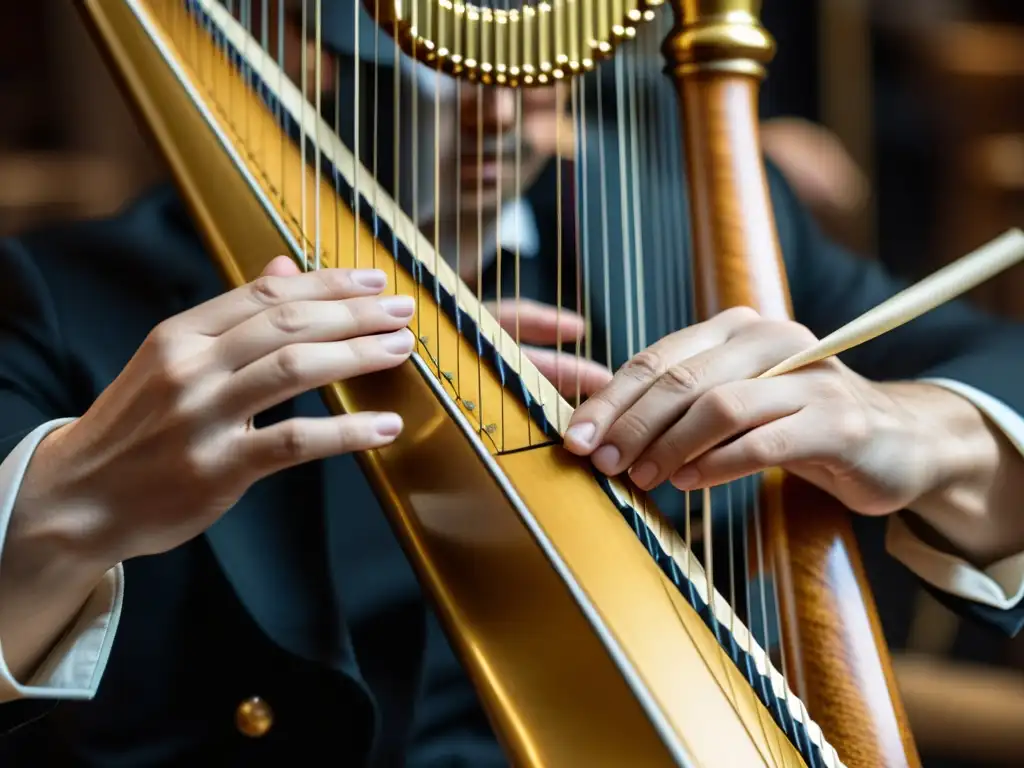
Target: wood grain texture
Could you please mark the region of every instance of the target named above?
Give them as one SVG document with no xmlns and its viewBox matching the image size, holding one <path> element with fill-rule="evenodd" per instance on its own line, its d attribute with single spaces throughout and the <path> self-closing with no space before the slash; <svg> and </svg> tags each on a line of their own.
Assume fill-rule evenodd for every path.
<svg viewBox="0 0 1024 768">
<path fill-rule="evenodd" d="M 734 306 L 750 306 L 769 318 L 790 318 L 792 310 L 759 141 L 757 98 L 763 69 L 773 54 L 773 44 L 756 20 L 759 3 L 724 0 L 690 1 L 677 6 L 678 27 L 663 47 L 676 83 L 682 109 L 694 247 L 695 290 L 700 320 Z M 775 494 L 766 509 L 769 557 L 775 570 L 789 683 L 807 706 L 843 762 L 851 768 L 881 768 L 920 765 L 895 682 L 889 656 L 860 559 L 848 512 L 824 493 L 778 471 L 768 481 Z"/>
<path fill-rule="evenodd" d="M 789 681 L 849 768 L 870 768 L 875 766 L 921 768 L 919 759 L 869 585 L 862 564 L 848 511 L 825 492 L 791 475 L 776 471 L 766 478 L 764 511 L 782 610 L 784 643 Z"/>
</svg>

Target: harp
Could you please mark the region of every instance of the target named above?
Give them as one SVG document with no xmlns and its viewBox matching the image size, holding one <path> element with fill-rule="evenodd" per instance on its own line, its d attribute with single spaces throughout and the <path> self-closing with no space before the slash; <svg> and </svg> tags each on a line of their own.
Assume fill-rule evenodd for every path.
<svg viewBox="0 0 1024 768">
<path fill-rule="evenodd" d="M 252 280 L 275 254 L 290 253 L 303 267 L 377 265 L 392 276 L 389 290 L 417 297 L 415 355 L 398 370 L 329 386 L 323 395 L 333 411 L 400 410 L 407 430 L 394 446 L 362 456 L 363 467 L 469 675 L 512 762 L 531 766 L 919 766 L 846 513 L 821 494 L 779 473 L 765 476 L 752 524 L 742 530 L 759 554 L 750 570 L 772 574 L 747 596 L 763 610 L 743 617 L 715 586 L 709 552 L 711 492 L 704 492 L 703 538 L 692 531 L 689 508 L 680 534 L 647 498 L 621 480 L 601 477 L 558 445 L 572 406 L 523 354 L 514 332 L 503 329 L 415 220 L 384 185 L 357 120 L 348 144 L 324 120 L 319 84 L 289 80 L 270 31 L 286 0 L 79 0 L 83 14 L 166 160 L 229 286 Z M 758 141 L 756 94 L 774 45 L 758 20 L 757 0 L 674 0 L 670 8 L 649 0 L 560 0 L 500 10 L 438 0 L 367 0 L 366 10 L 408 58 L 478 88 L 571 87 L 573 112 L 584 110 L 586 72 L 614 66 L 615 89 L 590 89 L 589 104 L 616 101 L 618 119 L 632 119 L 620 169 L 643 130 L 625 86 L 637 73 L 619 62 L 644 34 L 659 36 L 676 100 L 648 111 L 669 127 L 661 166 L 674 179 L 686 168 L 694 257 L 696 318 L 742 303 L 779 317 L 791 311 Z M 316 37 L 314 81 L 321 77 L 320 0 L 304 0 L 301 13 Z M 599 181 L 571 176 L 577 199 L 598 194 Z M 623 235 L 622 250 L 637 255 L 646 236 L 637 227 Z M 643 193 L 624 173 L 608 195 L 640 197 Z M 371 98 L 352 20 L 364 89 L 356 88 L 354 113 Z M 774 613 L 781 643 L 770 642 L 766 614 Z M 670 284 L 680 266 L 668 263 L 663 280 Z M 640 258 L 622 274 L 639 278 Z M 558 189 L 568 177 L 558 160 Z"/>
</svg>

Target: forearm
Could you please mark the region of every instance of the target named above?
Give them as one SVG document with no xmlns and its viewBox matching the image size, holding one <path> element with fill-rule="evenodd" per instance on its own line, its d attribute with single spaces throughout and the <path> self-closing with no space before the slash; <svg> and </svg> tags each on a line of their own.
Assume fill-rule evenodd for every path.
<svg viewBox="0 0 1024 768">
<path fill-rule="evenodd" d="M 110 569 L 93 553 L 99 551 L 91 544 L 95 539 L 89 532 L 95 527 L 79 505 L 60 501 L 37 481 L 49 459 L 46 451 L 68 420 L 58 420 L 40 426 L 26 437 L 0 465 L 0 653 L 11 679 L 22 685 L 28 685 L 55 645 L 71 627 L 92 595 L 103 598 L 96 589 Z M 105 613 L 104 607 L 92 606 L 93 612 Z"/>
<path fill-rule="evenodd" d="M 912 529 L 929 544 L 957 555 L 981 568 L 1024 550 L 1024 458 L 999 427 L 968 399 L 945 388 L 926 383 L 888 385 L 905 406 L 915 411 L 921 420 L 928 423 L 931 446 L 930 454 L 935 456 L 936 481 L 932 489 L 914 502 L 909 511 L 919 519 L 910 521 Z"/>
<path fill-rule="evenodd" d="M 74 621 L 108 569 L 84 557 L 77 542 L 78 536 L 73 526 L 56 515 L 24 515 L 16 508 L 4 547 L 2 567 L 0 571 L 0 638 L 4 659 L 13 678 L 26 685 L 34 672 Z"/>
</svg>

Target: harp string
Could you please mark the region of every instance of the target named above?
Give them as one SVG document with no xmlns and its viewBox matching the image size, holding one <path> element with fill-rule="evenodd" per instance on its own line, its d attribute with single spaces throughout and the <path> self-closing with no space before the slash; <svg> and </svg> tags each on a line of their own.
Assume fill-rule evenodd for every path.
<svg viewBox="0 0 1024 768">
<path fill-rule="evenodd" d="M 434 97 L 434 127 L 433 131 L 434 145 L 433 180 L 433 223 L 433 241 L 434 245 L 433 262 L 433 270 L 436 275 L 438 253 L 441 247 L 441 239 L 440 230 L 442 218 L 440 214 L 441 202 L 441 156 L 439 143 L 441 134 L 441 107 L 440 68 L 435 70 Z M 441 316 L 438 312 L 436 316 L 435 338 L 440 338 L 440 328 Z M 446 370 L 442 361 L 440 344 L 438 350 L 438 366 L 440 371 Z M 435 301 L 440 302 L 440 297 L 435 291 Z"/>
<path fill-rule="evenodd" d="M 600 178 L 599 214 L 608 214 L 610 209 L 607 203 L 607 179 L 613 175 L 606 166 L 605 146 L 607 126 L 603 112 L 604 84 L 609 69 L 614 69 L 616 101 L 616 136 L 610 139 L 618 144 L 620 193 L 619 210 L 623 234 L 622 253 L 614 256 L 623 261 L 615 267 L 622 270 L 623 282 L 632 281 L 624 290 L 623 300 L 628 302 L 631 328 L 626 335 L 627 357 L 648 340 L 652 332 L 647 323 L 652 318 L 657 336 L 689 323 L 692 300 L 678 287 L 684 283 L 676 276 L 682 274 L 683 232 L 680 212 L 685 201 L 681 181 L 682 156 L 680 150 L 678 117 L 670 87 L 664 79 L 659 80 L 660 88 L 648 82 L 647 63 L 656 61 L 656 48 L 641 47 L 639 40 L 631 49 L 625 50 L 613 67 L 602 67 L 589 79 L 597 84 L 595 98 L 598 118 L 594 127 L 590 112 L 587 83 L 575 78 L 568 84 L 570 121 L 576 135 L 571 137 L 573 149 L 568 158 L 563 148 L 566 144 L 563 123 L 565 103 L 556 99 L 556 153 L 558 196 L 558 309 L 562 310 L 562 288 L 568 285 L 562 272 L 564 262 L 562 248 L 565 223 L 562 207 L 570 196 L 575 204 L 572 225 L 575 229 L 575 274 L 570 278 L 574 287 L 576 311 L 584 317 L 588 329 L 592 328 L 593 312 L 592 300 L 596 282 L 604 291 L 606 308 L 611 287 L 611 259 L 616 246 L 608 241 L 607 215 L 602 216 L 601 236 L 597 238 L 591 228 L 591 205 L 597 190 L 592 190 L 595 175 Z M 484 142 L 484 88 L 478 85 L 465 86 L 456 81 L 454 104 L 442 103 L 436 81 L 433 97 L 434 109 L 432 151 L 433 185 L 433 265 L 424 265 L 419 258 L 418 239 L 414 251 L 414 272 L 417 288 L 424 288 L 424 274 L 432 267 L 435 274 L 440 270 L 436 252 L 445 239 L 441 221 L 441 200 L 446 194 L 441 183 L 442 161 L 452 159 L 455 169 L 455 243 L 454 254 L 456 274 L 463 274 L 463 207 L 461 183 L 464 159 L 462 136 L 463 92 L 470 87 L 476 102 L 476 164 L 478 172 L 482 169 Z M 305 30 L 311 16 L 314 35 L 313 93 L 309 92 L 307 46 L 300 44 L 302 97 L 314 96 L 316 112 L 299 111 L 298 129 L 302 162 L 307 162 L 307 142 L 312 147 L 315 164 L 314 216 L 312 233 L 307 226 L 307 175 L 300 166 L 302 207 L 300 224 L 303 255 L 307 268 L 319 268 L 324 248 L 321 232 L 325 225 L 322 213 L 324 202 L 320 197 L 321 151 L 326 138 L 326 128 L 316 118 L 322 111 L 322 96 L 329 92 L 324 87 L 321 0 L 316 0 L 313 10 L 307 9 L 308 0 L 302 0 L 300 29 Z M 700 523 L 704 540 L 703 557 L 694 561 L 684 552 L 686 576 L 698 582 L 704 601 L 713 602 L 712 580 L 715 572 L 711 546 L 713 534 L 710 524 L 712 501 L 723 498 L 728 519 L 727 534 L 731 543 L 740 542 L 740 551 L 745 564 L 754 559 L 757 571 L 765 572 L 761 515 L 753 482 L 749 478 L 718 489 L 705 491 L 701 497 L 702 518 Z M 732 581 L 735 571 L 730 548 L 728 603 L 734 607 L 745 593 L 754 592 L 755 600 L 746 595 L 747 618 L 746 625 L 754 639 L 763 647 L 768 647 L 771 636 L 768 623 L 782 624 L 778 620 L 776 600 L 769 600 L 769 593 L 775 590 L 774 579 L 759 578 L 753 588 L 748 585 L 739 587 Z M 405 86 L 412 90 L 413 97 L 410 111 L 415 123 L 420 82 L 415 76 L 407 87 L 399 77 L 399 46 L 394 42 L 395 81 L 393 113 L 394 119 L 394 195 L 396 215 L 400 206 L 400 188 L 410 182 L 401 176 L 401 95 Z M 228 108 L 225 112 L 246 145 L 250 158 L 259 154 L 266 142 L 264 126 L 254 134 L 251 123 L 256 116 L 246 100 L 242 124 L 235 125 L 233 104 L 246 93 L 234 94 L 239 85 L 229 78 L 226 84 Z M 209 60 L 210 79 L 204 77 L 198 50 L 199 23 L 194 23 L 191 30 L 177 35 L 190 43 L 185 50 L 192 50 L 193 68 L 215 103 L 224 99 L 222 77 L 213 76 L 213 60 Z M 262 20 L 258 38 L 263 42 L 260 57 L 274 45 L 269 22 L 272 17 L 268 0 L 261 0 L 259 13 L 253 14 L 250 0 L 243 0 L 238 10 L 243 27 L 251 33 L 257 18 Z M 515 112 L 514 137 L 513 190 L 516 197 L 522 194 L 523 170 L 523 93 L 518 88 L 514 93 Z M 379 45 L 374 43 L 371 151 L 373 155 L 373 177 L 379 179 L 380 102 L 378 92 Z M 483 219 L 482 188 L 477 184 L 476 237 L 476 271 L 477 299 L 484 298 L 482 279 L 485 263 L 486 223 Z M 449 108 L 455 112 L 454 158 L 443 157 L 441 139 L 442 111 Z M 284 77 L 286 53 L 284 40 L 285 6 L 283 1 L 277 4 L 277 78 L 279 85 Z M 412 203 L 415 214 L 419 213 L 420 199 L 417 169 L 421 166 L 418 141 L 414 140 L 407 146 L 412 159 Z M 335 57 L 328 88 L 334 92 L 335 132 L 341 124 L 341 91 L 337 80 L 340 70 L 339 59 Z M 289 183 L 296 169 L 293 163 L 287 163 L 281 152 L 281 167 L 275 188 L 283 205 Z M 209 17 L 204 16 L 204 29 L 213 35 L 216 50 L 226 64 L 232 61 L 226 36 L 210 29 Z M 252 34 L 243 39 L 241 62 L 235 65 L 246 74 L 255 55 L 256 36 Z M 686 511 L 682 519 L 688 552 L 692 551 L 691 500 L 688 493 L 681 499 Z M 513 260 L 515 301 L 518 308 L 521 288 L 520 282 L 521 256 L 517 240 Z M 613 345 L 610 313 L 605 311 L 605 360 L 614 365 Z M 275 100 L 272 113 L 280 130 L 282 147 L 285 141 L 287 118 L 280 100 Z M 582 343 L 577 338 L 574 353 L 578 373 L 580 360 L 593 359 L 593 343 Z M 805 710 L 800 702 L 787 702 L 789 693 L 785 686 L 777 687 L 773 676 L 771 685 L 779 693 L 781 705 Z M 361 105 L 359 59 L 356 55 L 352 80 L 356 91 L 353 102 Z M 733 636 L 745 632 L 735 613 L 728 612 L 728 628 Z M 734 502 L 741 508 L 752 506 L 752 514 L 739 516 L 739 533 L 734 532 Z M 499 140 L 493 150 L 499 156 L 497 174 L 507 172 L 500 153 L 507 151 L 504 141 Z M 362 108 L 353 109 L 353 137 L 361 131 Z M 503 206 L 502 187 L 499 179 L 495 216 L 500 225 Z M 494 241 L 496 250 L 495 259 L 500 259 L 503 243 L 499 224 Z M 596 175 L 585 160 L 593 154 L 596 140 L 598 158 Z M 354 28 L 356 42 L 354 47 L 358 50 L 360 24 L 367 23 L 356 14 Z M 571 196 L 563 194 L 563 182 L 567 179 L 576 179 Z M 517 310 L 513 334 L 517 343 L 521 341 Z M 702 582 L 695 565 L 702 560 L 707 578 Z M 666 535 L 660 519 L 653 523 L 659 538 Z M 518 209 L 514 209 L 514 224 L 517 231 L 522 225 Z M 484 429 L 481 406 L 475 417 L 479 428 Z M 646 508 L 646 498 L 642 496 L 634 500 L 637 507 Z M 340 173 L 335 169 L 334 190 L 340 189 Z M 378 206 L 373 205 L 372 219 L 376 230 Z M 478 357 L 476 361 L 478 378 L 485 363 Z M 351 188 L 358 189 L 359 173 L 354 173 Z M 441 371 L 441 348 L 437 345 L 436 362 Z M 339 218 L 335 216 L 335 240 L 339 240 Z M 310 262 L 307 250 L 310 246 L 306 241 L 312 241 L 312 253 L 315 261 Z M 393 275 L 398 275 L 398 258 L 392 260 Z M 453 385 L 458 387 L 464 379 L 460 370 Z M 497 296 L 501 300 L 503 283 L 498 279 Z M 481 310 L 477 308 L 478 327 L 483 327 Z M 360 249 L 359 237 L 356 233 L 352 248 Z M 421 321 L 417 320 L 417 336 L 424 332 Z M 500 446 L 504 448 L 506 429 L 502 429 Z M 723 664 L 729 661 L 723 651 L 718 658 Z M 603 274 L 603 281 L 597 279 L 595 265 Z M 496 111 L 504 108 L 499 102 L 490 105 Z M 372 199 L 377 202 L 377 187 L 373 187 Z M 577 379 L 573 386 L 578 393 L 581 384 Z M 434 334 L 438 332 L 440 319 L 438 314 Z M 441 80 L 438 72 L 432 72 L 435 81 Z M 761 657 L 755 657 L 755 663 L 761 668 Z M 749 524 L 754 529 L 751 535 L 745 530 Z M 419 130 L 413 130 L 413 139 L 419 137 Z M 482 397 L 482 386 L 478 385 L 478 397 Z M 357 205 L 360 196 L 357 192 L 353 205 Z M 417 304 L 422 304 L 425 296 L 420 295 Z M 229 3 L 232 13 L 238 4 Z M 498 270 L 509 268 L 499 262 Z M 435 281 L 434 294 L 440 289 Z M 753 569 L 746 567 L 743 572 L 750 573 Z M 421 224 L 417 215 L 413 221 Z M 750 548 L 743 545 L 751 540 Z M 335 255 L 340 253 L 336 244 Z"/>
<path fill-rule="evenodd" d="M 463 83 L 461 79 L 457 79 L 455 83 L 455 147 L 454 151 L 455 179 L 455 196 L 454 215 L 456 272 L 460 278 L 456 285 L 456 298 L 457 302 L 461 299 L 460 295 L 464 284 L 463 279 L 465 266 L 463 260 L 463 235 L 462 228 L 463 222 L 462 215 L 463 137 L 464 133 L 462 126 L 464 104 Z M 463 382 L 461 360 L 462 333 L 458 333 L 456 341 L 456 378 L 459 383 Z M 522 364 L 521 351 L 520 351 L 520 368 Z"/>
<path fill-rule="evenodd" d="M 353 2 L 353 92 L 352 121 L 354 158 L 362 160 L 360 149 L 360 131 L 362 120 L 361 101 L 360 26 L 360 3 Z M 356 174 L 353 185 L 353 210 L 357 221 L 360 217 L 360 182 Z M 355 226 L 353 233 L 354 264 L 357 270 L 360 266 L 360 230 Z M 321 65 L 320 50 L 320 42 L 321 38 L 320 27 L 321 0 L 316 0 L 318 22 L 317 37 L 317 67 L 318 73 Z M 317 114 L 320 115 L 319 88 Z"/>
<path fill-rule="evenodd" d="M 314 158 L 315 168 L 314 194 L 315 198 L 314 208 L 315 214 L 314 253 L 315 263 L 318 269 L 322 261 L 321 239 L 322 235 L 321 175 L 322 171 L 321 154 L 321 120 L 316 119 L 315 126 Z M 322 9 L 321 0 L 315 0 L 315 48 L 314 81 L 316 118 L 322 114 Z M 353 113 L 356 133 L 356 145 L 355 154 L 358 158 L 358 86 L 356 92 L 356 108 Z M 358 268 L 359 229 L 354 227 L 355 239 L 355 262 Z M 355 180 L 356 190 L 354 204 L 358 216 L 358 176 Z M 308 47 L 303 45 L 303 51 Z M 356 39 L 358 46 L 358 33 Z"/>
</svg>

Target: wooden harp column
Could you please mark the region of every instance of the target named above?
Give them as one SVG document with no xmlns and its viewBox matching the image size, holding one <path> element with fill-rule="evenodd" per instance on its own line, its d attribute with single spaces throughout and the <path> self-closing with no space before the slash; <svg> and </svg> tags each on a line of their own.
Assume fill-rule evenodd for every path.
<svg viewBox="0 0 1024 768">
<path fill-rule="evenodd" d="M 774 41 L 759 22 L 760 0 L 672 0 L 677 23 L 663 46 L 668 71 L 677 86 L 684 133 L 694 254 L 695 295 L 699 319 L 705 319 L 732 306 L 750 306 L 769 318 L 790 318 L 792 310 L 759 140 L 758 93 L 766 66 L 774 54 Z M 859 555 L 848 511 L 830 497 L 796 478 L 777 471 L 766 474 L 764 508 L 768 558 L 774 566 L 787 678 L 848 768 L 919 767 L 920 763 L 897 688 L 889 655 Z"/>
</svg>

